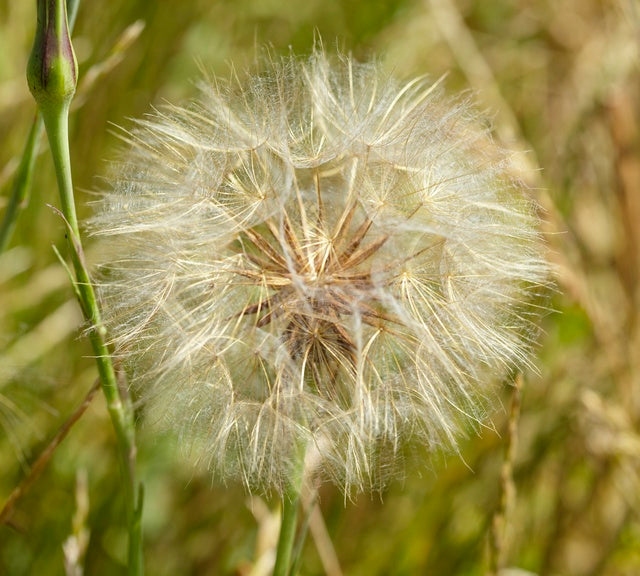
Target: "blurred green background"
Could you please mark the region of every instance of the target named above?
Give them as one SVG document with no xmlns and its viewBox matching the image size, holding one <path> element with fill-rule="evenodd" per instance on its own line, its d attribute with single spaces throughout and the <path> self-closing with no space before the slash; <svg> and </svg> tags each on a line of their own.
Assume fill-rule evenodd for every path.
<svg viewBox="0 0 640 576">
<path fill-rule="evenodd" d="M 525 375 L 512 490 L 509 497 L 500 554 L 503 576 L 525 574 L 584 576 L 640 574 L 640 28 L 638 0 L 341 0 L 181 0 L 86 0 L 81 3 L 74 40 L 80 67 L 80 84 L 71 119 L 71 152 L 81 220 L 117 143 L 112 125 L 123 126 L 165 100 L 176 102 L 193 95 L 201 67 L 226 76 L 231 62 L 239 69 L 253 62 L 257 48 L 267 44 L 276 52 L 308 53 L 318 33 L 327 47 L 337 46 L 361 59 L 375 56 L 402 77 L 425 73 L 435 79 L 445 73 L 448 91 L 472 89 L 479 106 L 492 116 L 498 140 L 517 151 L 532 190 L 542 208 L 557 287 L 550 304 L 557 312 L 544 318 L 537 373 Z M 469 435 L 461 455 L 424 455 L 425 465 L 410 469 L 384 493 L 347 502 L 331 485 L 321 491 L 321 511 L 331 540 L 322 537 L 323 523 L 316 518 L 303 552 L 303 575 L 475 575 L 489 572 L 491 528 L 501 497 L 501 480 L 512 389 L 507 385 L 493 416 L 495 429 Z M 83 398 L 97 376 L 89 347 L 81 335 L 81 316 L 52 245 L 66 252 L 63 224 L 46 204 L 57 204 L 55 180 L 48 153 L 38 159 L 32 202 L 22 215 L 10 251 L 0 256 L 0 499 L 3 503 L 42 449 Z M 28 494 L 17 505 L 10 525 L 0 526 L 0 575 L 80 575 L 65 569 L 63 545 L 76 528 L 90 531 L 84 564 L 86 575 L 125 575 L 126 536 L 114 437 L 102 398 L 98 395 Z M 248 497 L 238 486 L 220 486 L 185 469 L 174 441 L 152 436 L 141 423 L 138 442 L 140 474 L 147 488 L 144 524 L 147 575 L 269 574 L 262 568 L 274 537 L 277 502 Z M 0 1 L 0 216 L 34 111 L 24 75 L 35 26 L 35 1 Z"/>
</svg>

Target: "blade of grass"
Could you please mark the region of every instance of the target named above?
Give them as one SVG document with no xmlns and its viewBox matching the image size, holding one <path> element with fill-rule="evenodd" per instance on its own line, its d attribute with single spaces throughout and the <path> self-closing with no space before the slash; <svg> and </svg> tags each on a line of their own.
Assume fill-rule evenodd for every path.
<svg viewBox="0 0 640 576">
<path fill-rule="evenodd" d="M 46 447 L 40 454 L 33 464 L 28 475 L 23 480 L 13 491 L 10 495 L 0 513 L 0 524 L 9 523 L 16 505 L 19 500 L 28 490 L 34 483 L 46 467 L 56 449 L 66 437 L 73 426 L 80 418 L 89 406 L 99 388 L 99 381 L 97 380 L 88 393 L 83 402 L 63 424 L 53 438 Z"/>
</svg>

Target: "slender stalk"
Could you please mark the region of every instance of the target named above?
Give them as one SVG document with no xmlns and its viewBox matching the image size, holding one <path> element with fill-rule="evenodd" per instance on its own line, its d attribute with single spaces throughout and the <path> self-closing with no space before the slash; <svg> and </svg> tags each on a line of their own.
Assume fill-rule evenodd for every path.
<svg viewBox="0 0 640 576">
<path fill-rule="evenodd" d="M 61 202 L 61 213 L 67 225 L 71 259 L 75 273 L 75 290 L 85 317 L 90 326 L 89 337 L 96 359 L 101 385 L 117 440 L 119 458 L 125 478 L 124 489 L 126 511 L 129 533 L 129 576 L 141 576 L 143 572 L 141 520 L 143 493 L 136 480 L 136 457 L 135 430 L 133 410 L 125 390 L 119 383 L 105 339 L 105 330 L 102 324 L 96 297 L 84 261 L 84 256 L 75 206 L 72 180 L 68 133 L 69 106 L 74 95 L 77 82 L 77 65 L 70 37 L 65 2 L 61 0 L 37 0 L 38 20 L 34 44 L 27 70 L 29 87 L 40 109 L 49 141 L 56 174 Z"/>
<path fill-rule="evenodd" d="M 289 574 L 289 570 L 291 562 L 293 546 L 295 540 L 297 521 L 299 502 L 299 493 L 283 496 L 282 511 L 282 516 L 280 532 L 278 543 L 276 560 L 273 573 L 273 576 L 294 576 Z"/>
<path fill-rule="evenodd" d="M 71 429 L 84 413 L 89 406 L 99 388 L 99 381 L 96 381 L 83 402 L 63 424 L 49 444 L 40 454 L 31 467 L 29 473 L 21 483 L 13 491 L 7 500 L 0 512 L 0 524 L 9 523 L 15 507 L 16 502 L 24 495 L 38 478 L 48 464 L 56 449 L 66 437 Z"/>
<path fill-rule="evenodd" d="M 521 406 L 521 392 L 523 384 L 523 378 L 521 373 L 515 377 L 513 388 L 509 416 L 504 459 L 501 469 L 500 478 L 500 501 L 492 519 L 489 533 L 488 566 L 487 576 L 497 576 L 503 567 L 507 544 L 507 523 L 514 504 L 516 489 L 513 478 L 513 468 L 516 455 L 518 437 L 517 432 Z"/>
<path fill-rule="evenodd" d="M 42 116 L 38 110 L 33 121 L 13 183 L 11 194 L 0 228 L 0 253 L 6 250 L 14 232 L 18 215 L 28 204 L 29 192 L 31 188 L 31 182 L 37 154 L 37 144 L 43 128 Z"/>
<path fill-rule="evenodd" d="M 298 564 L 293 553 L 296 536 L 297 523 L 299 506 L 304 474 L 304 463 L 306 450 L 306 446 L 298 445 L 296 455 L 297 469 L 291 481 L 289 488 L 283 496 L 282 505 L 282 513 L 280 531 L 273 574 L 273 576 L 294 576 Z"/>
<path fill-rule="evenodd" d="M 92 327 L 89 333 L 89 339 L 95 355 L 102 388 L 117 439 L 120 458 L 126 480 L 125 485 L 126 510 L 129 527 L 129 575 L 134 576 L 142 575 L 142 545 L 140 515 L 141 493 L 137 485 L 135 469 L 136 453 L 134 420 L 131 407 L 123 404 L 118 387 L 117 378 L 107 345 L 104 340 L 105 331 L 101 321 L 99 310 L 93 287 L 83 260 L 83 252 L 75 206 L 72 183 L 68 137 L 68 104 L 57 110 L 50 108 L 42 108 L 43 117 L 54 162 L 61 202 L 61 210 L 68 226 L 68 237 L 72 262 L 76 276 L 76 284 L 84 315 Z"/>
<path fill-rule="evenodd" d="M 301 494 L 300 502 L 304 511 L 304 513 L 300 523 L 301 524 L 297 541 L 292 553 L 290 573 L 292 575 L 297 574 L 300 565 L 303 546 L 310 526 L 312 516 L 316 508 L 317 492 L 314 488 L 313 495 L 305 494 Z"/>
<path fill-rule="evenodd" d="M 42 114 L 37 110 L 23 150 L 22 156 L 14 180 L 6 211 L 0 225 L 0 254 L 6 250 L 12 238 L 20 212 L 28 206 L 33 173 L 38 152 L 38 145 L 43 128 Z M 73 29 L 79 6 L 79 0 L 67 0 L 67 9 L 70 34 Z"/>
</svg>

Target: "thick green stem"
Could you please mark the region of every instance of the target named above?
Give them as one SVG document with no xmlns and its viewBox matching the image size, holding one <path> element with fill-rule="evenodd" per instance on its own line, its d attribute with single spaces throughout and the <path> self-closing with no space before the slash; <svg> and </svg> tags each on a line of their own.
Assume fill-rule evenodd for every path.
<svg viewBox="0 0 640 576">
<path fill-rule="evenodd" d="M 84 314 L 91 327 L 89 338 L 96 358 L 99 375 L 112 423 L 116 434 L 121 462 L 126 480 L 125 485 L 126 508 L 129 530 L 129 576 L 139 576 L 143 573 L 141 523 L 141 492 L 137 484 L 135 470 L 136 453 L 134 420 L 131 406 L 123 404 L 114 368 L 109 351 L 104 339 L 105 331 L 102 325 L 97 301 L 83 258 L 83 252 L 75 206 L 71 174 L 68 138 L 68 104 L 60 107 L 42 107 L 42 113 L 54 162 L 60 195 L 62 213 L 68 225 L 68 235 L 71 257 L 76 276 L 76 286 Z"/>
<path fill-rule="evenodd" d="M 303 483 L 304 475 L 304 464 L 306 449 L 305 445 L 297 445 L 297 453 L 295 458 L 296 466 L 287 491 L 283 496 L 281 524 L 273 576 L 295 576 L 293 569 L 293 553 L 296 534 L 300 495 Z"/>
<path fill-rule="evenodd" d="M 291 561 L 293 548 L 295 540 L 299 502 L 299 493 L 284 496 L 283 500 L 281 525 L 273 576 L 290 576 L 289 572 Z"/>
<path fill-rule="evenodd" d="M 301 560 L 302 551 L 307 535 L 313 511 L 316 504 L 317 495 L 317 491 L 314 490 L 313 495 L 307 496 L 307 500 L 301 502 L 303 508 L 305 512 L 300 522 L 300 526 L 298 534 L 298 538 L 292 554 L 291 562 L 290 575 L 295 576 L 298 572 Z M 301 500 L 303 500 L 303 496 L 301 494 Z"/>
</svg>

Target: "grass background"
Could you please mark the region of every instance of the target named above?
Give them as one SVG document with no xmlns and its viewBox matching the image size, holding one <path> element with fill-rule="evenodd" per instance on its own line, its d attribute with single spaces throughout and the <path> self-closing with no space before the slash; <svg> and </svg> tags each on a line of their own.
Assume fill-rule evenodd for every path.
<svg viewBox="0 0 640 576">
<path fill-rule="evenodd" d="M 87 201 L 117 144 L 111 124 L 124 126 L 164 100 L 179 101 L 194 93 L 201 62 L 207 70 L 227 75 L 229 61 L 240 69 L 253 60 L 257 48 L 267 43 L 277 52 L 309 53 L 318 32 L 328 47 L 336 45 L 362 59 L 375 55 L 400 76 L 447 74 L 447 90 L 473 89 L 479 106 L 492 115 L 498 140 L 519 151 L 533 192 L 545 210 L 545 226 L 558 286 L 550 304 L 557 312 L 544 318 L 538 364 L 540 373 L 525 375 L 511 497 L 500 547 L 505 576 L 515 567 L 542 575 L 634 575 L 640 573 L 640 6 L 636 0 L 304 0 L 169 1 L 87 0 L 81 4 L 74 40 L 82 77 L 71 118 L 71 152 L 81 220 L 88 212 Z M 495 406 L 494 429 L 471 435 L 459 455 L 425 455 L 426 466 L 412 468 L 383 494 L 346 503 L 332 486 L 321 490 L 321 510 L 332 542 L 310 537 L 303 551 L 303 575 L 474 575 L 487 573 L 491 525 L 501 500 L 500 476 L 507 438 L 511 389 L 505 385 L 502 406 Z M 11 249 L 0 257 L 0 497 L 3 502 L 56 431 L 83 398 L 97 376 L 88 343 L 79 336 L 80 313 L 50 245 L 66 250 L 63 224 L 46 205 L 58 203 L 54 173 L 47 153 L 38 159 L 31 203 L 21 216 Z M 10 526 L 0 526 L 0 575 L 65 575 L 63 543 L 76 528 L 91 531 L 84 563 L 86 575 L 125 575 L 126 538 L 114 438 L 102 397 L 98 395 L 28 494 L 18 503 Z M 151 576 L 234 574 L 259 576 L 269 542 L 274 539 L 276 502 L 250 498 L 237 486 L 219 486 L 184 469 L 172 440 L 152 436 L 139 426 L 139 471 L 147 489 L 144 521 L 147 573 Z M 35 2 L 0 0 L 0 214 L 3 208 L 35 108 L 23 77 L 35 27 Z M 86 518 L 77 514 L 87 496 Z M 329 562 L 335 550 L 341 569 Z"/>
</svg>

